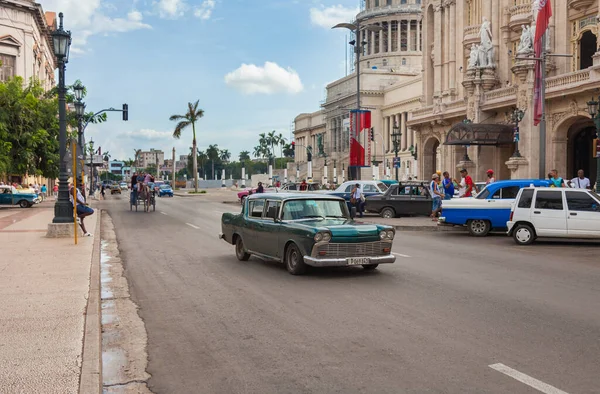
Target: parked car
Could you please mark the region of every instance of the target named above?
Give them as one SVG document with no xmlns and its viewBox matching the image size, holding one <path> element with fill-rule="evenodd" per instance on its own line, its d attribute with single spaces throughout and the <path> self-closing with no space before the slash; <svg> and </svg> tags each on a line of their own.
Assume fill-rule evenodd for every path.
<svg viewBox="0 0 600 394">
<path fill-rule="evenodd" d="M 121 194 L 121 188 L 118 183 L 117 185 L 116 183 L 110 185 L 110 189 L 111 195 L 114 194 Z"/>
<path fill-rule="evenodd" d="M 26 190 L 21 191 L 17 190 L 14 186 L 10 185 L 2 185 L 0 188 L 0 205 L 18 205 L 22 208 L 27 208 L 32 206 L 41 202 L 40 198 L 34 192 L 24 191 Z"/>
<path fill-rule="evenodd" d="M 518 245 L 528 245 L 535 241 L 538 237 L 595 239 L 600 240 L 600 196 L 591 190 L 567 188 L 525 188 L 520 191 L 514 204 L 507 225 L 509 234 Z"/>
<path fill-rule="evenodd" d="M 297 182 L 293 183 L 289 183 L 285 184 L 279 188 L 275 188 L 277 192 L 301 192 L 299 191 L 306 192 L 313 192 L 321 190 L 321 185 L 318 183 L 306 183 L 306 190 L 301 190 L 301 184 L 300 182 Z"/>
<path fill-rule="evenodd" d="M 380 195 L 386 192 L 388 188 L 385 184 L 380 181 L 367 181 L 355 180 L 353 181 L 347 181 L 342 184 L 336 189 L 332 191 L 326 192 L 326 194 L 341 197 L 345 199 L 348 205 L 351 199 L 351 193 L 357 183 L 361 186 L 365 198 L 369 196 L 376 195 Z"/>
<path fill-rule="evenodd" d="M 252 254 L 262 259 L 277 261 L 283 263 L 291 274 L 296 275 L 304 273 L 308 266 L 320 267 L 349 266 L 361 265 L 368 270 L 375 269 L 379 264 L 395 262 L 395 257 L 391 251 L 395 230 L 390 226 L 354 222 L 350 215 L 344 199 L 324 194 L 277 193 L 265 194 L 260 193 L 246 197 L 241 214 L 228 213 L 222 214 L 222 232 L 218 237 L 235 246 L 236 255 L 239 260 L 246 261 Z"/>
<path fill-rule="evenodd" d="M 256 193 L 257 188 L 245 188 L 247 189 L 241 191 L 237 193 L 238 197 L 238 198 L 243 205 L 245 199 L 248 195 Z M 269 188 L 262 186 L 264 187 L 264 191 L 265 193 L 276 192 L 276 188 Z"/>
<path fill-rule="evenodd" d="M 165 184 L 161 184 L 163 185 L 160 185 L 158 195 L 160 197 L 166 196 L 173 197 L 173 190 L 170 185 Z"/>
<path fill-rule="evenodd" d="M 393 218 L 402 215 L 430 215 L 432 211 L 432 199 L 426 182 L 416 181 L 405 181 L 391 185 L 387 191 L 382 195 L 373 195 L 366 197 L 365 209 L 379 214 L 384 218 Z"/>
<path fill-rule="evenodd" d="M 488 185 L 479 192 L 476 197 L 458 198 L 442 201 L 442 211 L 438 223 L 441 225 L 451 225 L 466 226 L 470 234 L 474 236 L 485 236 L 493 229 L 502 230 L 506 230 L 506 224 L 509 220 L 511 209 L 511 205 L 514 201 L 520 189 L 530 186 L 546 187 L 550 185 L 548 180 L 530 179 L 528 180 L 508 180 L 498 181 Z"/>
</svg>

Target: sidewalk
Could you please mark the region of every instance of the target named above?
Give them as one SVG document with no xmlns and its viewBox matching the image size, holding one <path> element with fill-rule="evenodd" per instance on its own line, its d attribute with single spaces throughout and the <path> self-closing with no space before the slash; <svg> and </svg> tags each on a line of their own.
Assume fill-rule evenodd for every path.
<svg viewBox="0 0 600 394">
<path fill-rule="evenodd" d="M 73 239 L 46 239 L 47 224 L 51 222 L 54 214 L 52 202 L 25 209 L 16 208 L 0 209 L 0 244 L 2 248 L 0 262 L 0 393 L 75 393 L 79 392 L 86 311 L 90 288 L 90 274 L 92 254 L 97 245 L 99 210 L 85 220 L 88 231 L 94 233 L 94 237 L 80 237 L 76 246 Z"/>
<path fill-rule="evenodd" d="M 462 231 L 462 227 L 438 226 L 436 222 L 432 221 L 430 217 L 406 217 L 387 219 L 377 216 L 365 214 L 364 218 L 356 218 L 357 221 L 361 221 L 371 223 L 383 224 L 392 226 L 399 231 Z"/>
</svg>

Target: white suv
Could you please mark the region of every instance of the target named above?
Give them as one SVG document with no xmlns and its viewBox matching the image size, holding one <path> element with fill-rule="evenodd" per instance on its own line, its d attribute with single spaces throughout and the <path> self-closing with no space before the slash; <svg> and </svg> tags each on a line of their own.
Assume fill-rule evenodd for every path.
<svg viewBox="0 0 600 394">
<path fill-rule="evenodd" d="M 538 188 L 530 187 L 521 189 L 512 208 L 510 219 L 507 225 L 509 234 L 518 245 L 526 245 L 530 244 L 539 237 L 600 239 L 600 196 L 592 191 L 583 189 L 563 188 Z"/>
</svg>

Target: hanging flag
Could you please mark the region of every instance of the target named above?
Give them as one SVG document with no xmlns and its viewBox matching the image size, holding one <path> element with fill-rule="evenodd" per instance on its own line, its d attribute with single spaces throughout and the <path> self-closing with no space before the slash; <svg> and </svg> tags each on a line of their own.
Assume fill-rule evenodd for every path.
<svg viewBox="0 0 600 394">
<path fill-rule="evenodd" d="M 534 41 L 534 50 L 536 58 L 541 58 L 543 55 L 543 46 L 542 39 L 548 28 L 550 18 L 552 15 L 551 0 L 540 0 L 538 13 L 536 21 L 536 27 Z M 545 70 L 542 70 L 542 62 L 538 60 L 535 66 L 534 97 L 534 125 L 537 126 L 541 121 L 543 113 L 542 90 L 542 86 L 544 82 L 544 76 Z"/>
<path fill-rule="evenodd" d="M 367 137 L 368 133 L 371 127 L 371 112 L 364 110 L 352 110 L 350 113 L 350 149 L 349 166 L 364 167 L 368 154 L 362 142 L 360 141 L 370 141 Z"/>
</svg>

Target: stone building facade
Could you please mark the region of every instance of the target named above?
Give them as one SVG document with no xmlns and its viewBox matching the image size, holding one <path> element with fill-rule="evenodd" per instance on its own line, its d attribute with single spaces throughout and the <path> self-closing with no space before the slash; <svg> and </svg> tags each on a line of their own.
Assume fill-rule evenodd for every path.
<svg viewBox="0 0 600 394">
<path fill-rule="evenodd" d="M 23 77 L 26 82 L 33 78 L 38 79 L 47 91 L 55 85 L 55 74 L 56 64 L 53 52 L 51 33 L 56 27 L 56 16 L 54 12 L 44 12 L 41 5 L 29 0 L 0 0 L 0 81 L 5 81 L 10 78 L 17 76 Z"/>
<path fill-rule="evenodd" d="M 590 179 L 596 178 L 596 163 L 592 156 L 592 141 L 596 132 L 585 105 L 597 92 L 600 85 L 600 53 L 597 54 L 600 0 L 552 0 L 553 14 L 547 36 L 546 100 L 547 137 L 544 144 L 540 139 L 539 126 L 533 126 L 534 61 L 526 58 L 532 55 L 527 48 L 530 37 L 526 34 L 534 24 L 536 1 L 524 0 L 423 0 L 423 41 L 429 44 L 423 48 L 423 106 L 409 114 L 408 126 L 415 131 L 419 160 L 419 176 L 425 178 L 436 170 L 447 170 L 456 175 L 460 167 L 467 167 L 476 179 L 484 179 L 487 168 L 495 169 L 498 178 L 536 178 L 555 168 L 565 178 L 574 177 L 578 169 L 583 169 Z M 495 144 L 480 145 L 465 133 L 464 145 L 447 145 L 448 141 L 458 138 L 451 130 L 466 119 L 484 131 L 488 125 L 504 125 Z M 514 126 L 511 114 L 516 108 L 524 112 L 518 135 L 520 157 L 515 157 Z M 478 62 L 477 49 L 489 36 L 490 44 L 483 63 Z M 545 146 L 547 160 L 540 166 L 540 146 Z"/>
<path fill-rule="evenodd" d="M 334 171 L 337 176 L 337 184 L 343 180 L 381 178 L 394 176 L 391 169 L 394 155 L 391 135 L 395 127 L 402 135 L 398 151 L 402 164 L 399 175 L 404 178 L 416 174 L 416 162 L 409 148 L 414 147 L 415 135 L 408 127 L 409 112 L 421 107 L 420 101 L 422 94 L 421 67 L 423 42 L 420 0 L 367 0 L 357 18 L 361 26 L 376 25 L 382 29 L 376 32 L 361 30 L 362 47 L 360 68 L 361 108 L 371 110 L 375 140 L 370 144 L 371 158 L 369 165 L 376 163 L 375 167 L 357 168 L 348 168 L 350 139 L 349 134 L 349 111 L 357 107 L 356 93 L 357 89 L 356 72 L 329 84 L 325 101 L 321 104 L 321 110 L 310 114 L 301 114 L 295 119 L 294 136 L 296 143 L 295 162 L 288 167 L 291 175 L 299 169 L 301 179 L 308 176 L 306 147 L 312 147 L 312 174 L 315 181 L 335 182 Z"/>
</svg>

